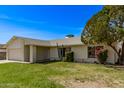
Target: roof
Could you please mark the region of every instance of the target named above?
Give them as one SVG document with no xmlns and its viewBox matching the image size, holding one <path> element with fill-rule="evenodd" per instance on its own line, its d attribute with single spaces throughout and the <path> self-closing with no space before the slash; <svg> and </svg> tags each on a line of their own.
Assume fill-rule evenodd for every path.
<svg viewBox="0 0 124 93">
<path fill-rule="evenodd" d="M 52 46 L 56 46 L 57 44 L 61 46 L 62 45 L 83 45 L 82 41 L 81 43 L 81 38 L 79 37 L 70 37 L 72 38 L 67 38 L 54 40 L 50 40 L 50 45 Z"/>
<path fill-rule="evenodd" d="M 58 46 L 62 46 L 62 45 L 66 46 L 73 45 L 83 45 L 83 43 L 81 41 L 80 37 L 64 38 L 65 39 L 48 40 L 42 40 L 29 38 L 16 36 L 13 36 L 8 42 L 7 44 L 14 40 L 15 39 L 21 39 L 25 41 L 25 45 L 34 45 L 47 46 L 52 46 L 50 47 L 55 46 L 57 46 L 58 43 Z"/>
<path fill-rule="evenodd" d="M 6 44 L 0 44 L 0 48 L 2 49 L 6 48 Z"/>
</svg>

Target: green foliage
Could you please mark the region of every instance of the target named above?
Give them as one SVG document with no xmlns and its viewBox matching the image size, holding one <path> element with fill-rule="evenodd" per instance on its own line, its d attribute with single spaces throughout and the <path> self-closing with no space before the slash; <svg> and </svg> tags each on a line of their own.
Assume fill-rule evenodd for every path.
<svg viewBox="0 0 124 93">
<path fill-rule="evenodd" d="M 87 23 L 84 30 L 83 30 L 82 34 L 81 38 L 82 37 L 81 41 L 87 44 L 90 43 L 90 44 L 93 43 L 102 43 L 111 44 L 111 45 L 115 42 L 121 41 L 124 40 L 124 29 L 123 25 L 124 19 L 124 5 L 123 7 L 121 6 L 104 6 L 104 8 L 90 19 Z"/>
<path fill-rule="evenodd" d="M 122 45 L 122 54 L 119 53 L 118 49 L 114 46 L 116 41 L 116 43 L 120 42 L 123 42 L 124 44 L 124 6 L 104 6 L 103 9 L 93 16 L 87 23 L 83 31 L 82 32 L 81 39 L 83 43 L 88 44 L 105 44 L 111 47 L 117 54 L 119 59 L 124 56 L 124 49 Z M 124 59 L 122 60 L 123 62 L 124 60 Z"/>
<path fill-rule="evenodd" d="M 104 64 L 106 61 L 108 57 L 108 50 L 103 50 L 105 51 L 101 51 L 97 56 L 98 59 L 101 64 Z"/>
<path fill-rule="evenodd" d="M 68 62 L 73 62 L 74 60 L 74 52 L 69 52 L 65 54 L 67 55 L 66 56 L 65 61 Z"/>
</svg>

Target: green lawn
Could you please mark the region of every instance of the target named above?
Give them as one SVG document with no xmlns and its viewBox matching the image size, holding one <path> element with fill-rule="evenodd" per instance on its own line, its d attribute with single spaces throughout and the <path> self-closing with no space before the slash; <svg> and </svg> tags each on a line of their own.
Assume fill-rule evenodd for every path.
<svg viewBox="0 0 124 93">
<path fill-rule="evenodd" d="M 104 65 L 94 64 L 81 64 L 77 63 L 59 62 L 54 62 L 56 63 L 42 64 L 30 64 L 12 63 L 0 64 L 0 87 L 8 87 L 31 88 L 35 87 L 40 88 L 38 87 L 42 88 L 47 87 L 47 88 L 56 87 L 124 87 L 124 69 L 118 69 L 105 67 Z"/>
</svg>

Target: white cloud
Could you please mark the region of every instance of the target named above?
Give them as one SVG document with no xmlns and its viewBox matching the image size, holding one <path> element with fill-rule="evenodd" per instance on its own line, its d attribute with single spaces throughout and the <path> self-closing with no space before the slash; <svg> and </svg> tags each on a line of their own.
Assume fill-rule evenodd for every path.
<svg viewBox="0 0 124 93">
<path fill-rule="evenodd" d="M 7 15 L 1 14 L 0 15 L 0 19 L 13 21 L 20 22 L 28 23 L 37 24 L 43 24 L 48 22 L 45 21 L 40 21 L 32 20 L 24 18 L 14 18 Z"/>
<path fill-rule="evenodd" d="M 23 18 L 19 18 L 15 20 L 15 21 L 28 23 L 39 24 L 43 24 L 48 22 L 45 21 L 38 21 L 27 19 Z"/>
</svg>

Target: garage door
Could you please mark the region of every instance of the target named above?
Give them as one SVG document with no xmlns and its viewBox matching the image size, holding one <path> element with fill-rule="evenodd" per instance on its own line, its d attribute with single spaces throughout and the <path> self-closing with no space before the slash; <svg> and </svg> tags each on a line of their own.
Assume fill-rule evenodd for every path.
<svg viewBox="0 0 124 93">
<path fill-rule="evenodd" d="M 21 49 L 9 49 L 8 52 L 8 59 L 11 60 L 21 60 Z"/>
</svg>

